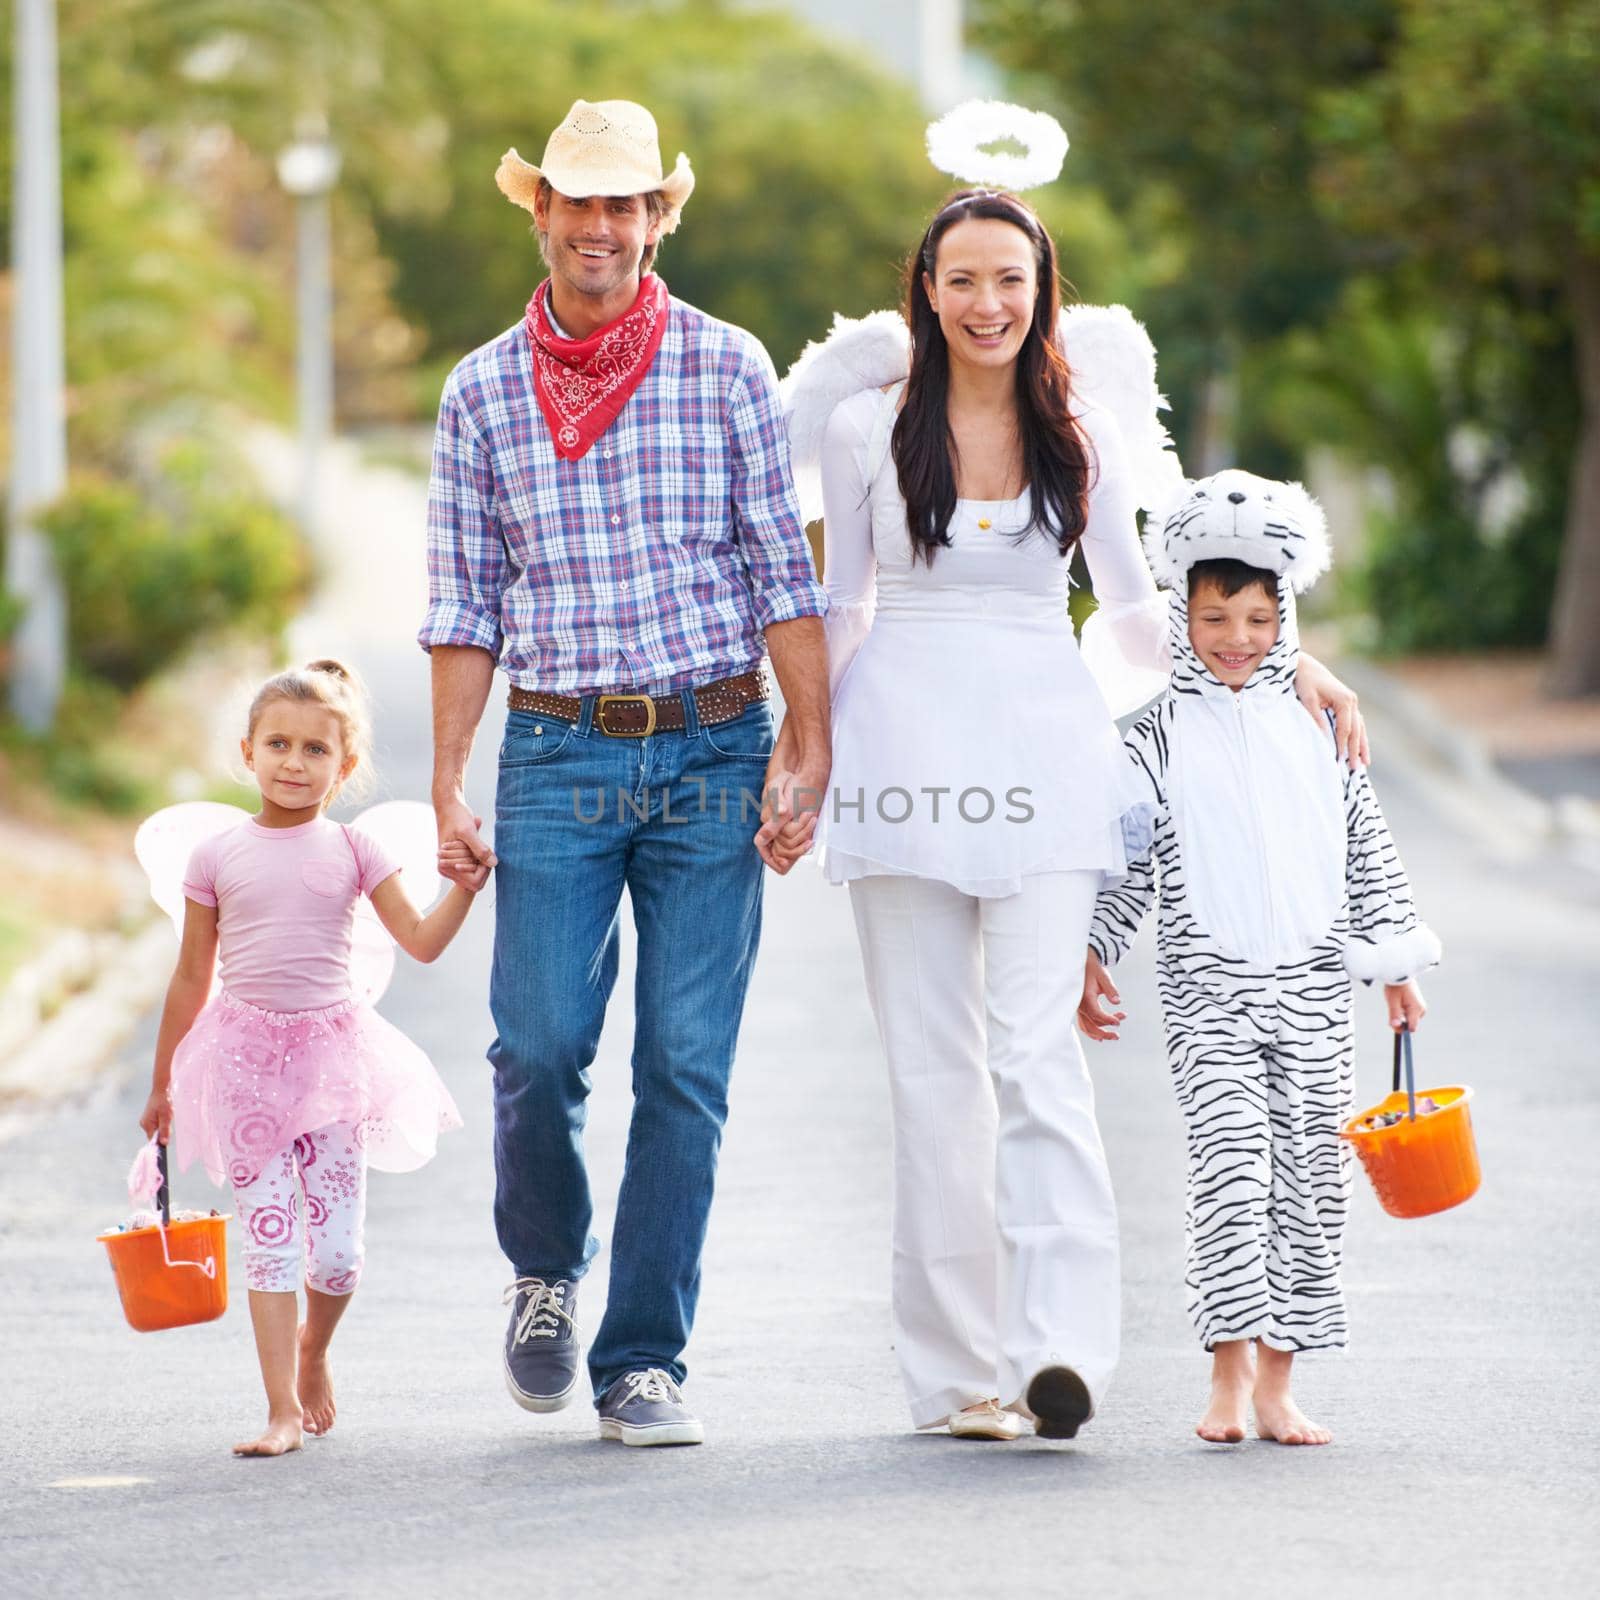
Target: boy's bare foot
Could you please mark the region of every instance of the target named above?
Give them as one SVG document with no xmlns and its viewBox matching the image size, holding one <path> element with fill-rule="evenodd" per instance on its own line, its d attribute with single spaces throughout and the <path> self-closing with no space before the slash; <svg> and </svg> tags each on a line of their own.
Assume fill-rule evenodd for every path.
<svg viewBox="0 0 1600 1600">
<path fill-rule="evenodd" d="M 1208 1410 L 1195 1429 L 1197 1435 L 1208 1442 L 1229 1443 L 1241 1442 L 1244 1438 L 1250 1397 L 1256 1378 L 1256 1370 L 1251 1343 L 1247 1340 L 1218 1341 L 1213 1349 L 1211 1396 Z"/>
<path fill-rule="evenodd" d="M 281 1416 L 269 1416 L 268 1426 L 261 1436 L 254 1440 L 237 1444 L 233 1448 L 233 1454 L 242 1457 L 264 1457 L 277 1456 L 301 1449 L 302 1440 L 302 1419 L 299 1412 Z"/>
<path fill-rule="evenodd" d="M 1289 1394 L 1265 1396 L 1258 1393 L 1254 1400 L 1257 1433 L 1261 1439 L 1289 1445 L 1323 1445 L 1332 1442 L 1331 1432 L 1313 1422 L 1302 1413 Z"/>
<path fill-rule="evenodd" d="M 1242 1442 L 1245 1437 L 1251 1389 L 1248 1374 L 1235 1378 L 1214 1377 L 1208 1410 L 1195 1429 L 1198 1436 L 1210 1442 L 1229 1443 Z"/>
<path fill-rule="evenodd" d="M 297 1387 L 304 1415 L 305 1430 L 315 1436 L 325 1435 L 332 1427 L 336 1418 L 334 1395 L 328 1368 L 326 1348 L 316 1352 L 308 1348 L 307 1329 L 301 1324 L 298 1337 Z"/>
<path fill-rule="evenodd" d="M 1257 1434 L 1263 1439 L 1290 1445 L 1324 1445 L 1331 1442 L 1332 1434 L 1306 1417 L 1294 1402 L 1291 1389 L 1291 1375 L 1295 1352 L 1278 1350 L 1259 1340 L 1257 1371 L 1253 1394 Z"/>
</svg>

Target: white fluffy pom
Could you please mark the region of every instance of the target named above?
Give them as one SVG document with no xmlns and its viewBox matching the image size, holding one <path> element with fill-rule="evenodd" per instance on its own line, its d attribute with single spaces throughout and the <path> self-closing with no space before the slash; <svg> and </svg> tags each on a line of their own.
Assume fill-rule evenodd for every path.
<svg viewBox="0 0 1600 1600">
<path fill-rule="evenodd" d="M 1067 135 L 1053 116 L 1005 102 L 971 100 L 961 104 L 926 128 L 927 155 L 935 167 L 965 182 L 1022 191 L 1052 182 L 1059 174 L 1069 146 Z M 1003 141 L 1013 141 L 1023 146 L 1023 154 L 988 151 L 985 147 Z"/>
</svg>

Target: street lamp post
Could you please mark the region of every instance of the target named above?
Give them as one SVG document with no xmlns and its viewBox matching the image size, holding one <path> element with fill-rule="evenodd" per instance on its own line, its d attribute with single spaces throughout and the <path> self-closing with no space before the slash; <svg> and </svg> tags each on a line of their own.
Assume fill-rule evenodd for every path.
<svg viewBox="0 0 1600 1600">
<path fill-rule="evenodd" d="M 14 88 L 13 339 L 12 448 L 5 587 L 25 608 L 12 641 L 11 698 L 13 711 L 24 727 L 40 733 L 53 725 L 66 668 L 66 608 L 52 549 L 34 521 L 39 510 L 62 494 L 66 478 L 62 232 L 57 59 L 54 0 L 15 0 Z"/>
<path fill-rule="evenodd" d="M 308 535 L 314 532 L 319 509 L 321 448 L 333 429 L 334 373 L 332 334 L 331 232 L 329 196 L 340 171 L 340 154 L 320 125 L 306 129 L 278 158 L 278 176 L 283 187 L 296 201 L 297 406 L 301 464 L 299 495 L 301 523 Z"/>
</svg>

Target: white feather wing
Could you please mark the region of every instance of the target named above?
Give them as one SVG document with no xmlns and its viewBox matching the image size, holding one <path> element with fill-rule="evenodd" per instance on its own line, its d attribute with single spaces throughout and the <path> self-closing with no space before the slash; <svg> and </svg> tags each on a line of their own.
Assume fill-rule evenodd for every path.
<svg viewBox="0 0 1600 1600">
<path fill-rule="evenodd" d="M 1111 413 L 1120 427 L 1141 510 L 1169 503 L 1183 484 L 1182 468 L 1161 415 L 1167 404 L 1156 383 L 1156 353 L 1146 330 L 1124 306 L 1072 306 L 1062 311 L 1057 331 L 1073 373 L 1074 392 Z M 836 314 L 830 335 L 807 346 L 780 384 L 796 487 L 805 522 L 822 515 L 820 454 L 827 423 L 837 406 L 866 388 L 880 388 L 905 378 L 909 365 L 909 337 L 901 314 L 886 309 L 855 320 Z"/>
<path fill-rule="evenodd" d="M 1077 305 L 1063 309 L 1059 321 L 1059 338 L 1071 369 L 1074 393 L 1110 412 L 1120 427 L 1139 508 L 1147 511 L 1169 504 L 1183 486 L 1183 469 L 1160 413 L 1168 407 L 1156 381 L 1156 352 L 1147 332 L 1126 307 Z"/>
<path fill-rule="evenodd" d="M 809 523 L 822 516 L 820 453 L 827 422 L 838 405 L 865 389 L 880 388 L 905 378 L 909 369 L 909 337 L 901 314 L 886 309 L 856 320 L 836 314 L 832 330 L 824 340 L 810 343 L 780 383 L 780 396 L 787 427 L 793 471 L 803 521 Z"/>
</svg>

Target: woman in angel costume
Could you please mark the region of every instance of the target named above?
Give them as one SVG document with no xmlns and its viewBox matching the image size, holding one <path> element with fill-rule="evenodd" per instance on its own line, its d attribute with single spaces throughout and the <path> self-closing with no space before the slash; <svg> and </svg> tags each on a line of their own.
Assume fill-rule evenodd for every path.
<svg viewBox="0 0 1600 1600">
<path fill-rule="evenodd" d="M 845 322 L 803 356 L 784 384 L 797 484 L 808 519 L 823 511 L 833 734 L 832 787 L 813 817 L 768 819 L 763 846 L 784 869 L 815 840 L 826 878 L 849 885 L 869 994 L 889 1069 L 896 1145 L 892 1296 L 895 1345 L 915 1426 L 980 1438 L 1073 1437 L 1102 1397 L 1119 1355 L 1120 1283 L 1117 1218 L 1085 1063 L 1073 1026 L 1095 897 L 1146 845 L 1151 807 L 1123 753 L 1111 711 L 1131 711 L 1162 687 L 1167 669 L 1166 612 L 1141 553 L 1135 511 L 1172 495 L 1182 475 L 1160 420 L 1150 341 L 1123 308 L 1059 307 L 1056 249 L 1036 215 L 1013 191 L 963 188 L 936 212 L 908 265 L 905 311 Z M 1055 177 L 1066 140 L 1049 117 L 978 105 L 952 114 L 928 133 L 936 164 L 974 183 L 1008 182 L 1012 190 Z M 1081 546 L 1099 604 L 1078 647 L 1068 613 L 1070 555 Z M 1320 666 L 1304 663 L 1301 697 L 1337 708 L 1360 742 L 1352 697 Z M 984 156 L 978 147 L 1010 134 L 1038 157 Z"/>
<path fill-rule="evenodd" d="M 300 1448 L 302 1430 L 325 1434 L 335 1418 L 327 1348 L 362 1274 L 366 1168 L 409 1171 L 432 1159 L 439 1132 L 461 1126 L 455 1103 L 424 1053 L 372 1008 L 393 967 L 391 938 L 416 959 L 432 962 L 459 930 L 485 874 L 452 890 L 424 917 L 400 882 L 403 863 L 417 863 L 411 887 L 430 898 L 437 887 L 431 810 L 393 801 L 346 825 L 325 817 L 326 808 L 370 754 L 366 699 L 348 668 L 328 659 L 269 678 L 254 695 L 240 748 L 262 795 L 258 813 L 206 802 L 171 807 L 146 821 L 135 843 L 158 900 L 179 924 L 182 943 L 158 1034 L 151 1092 L 139 1122 L 145 1133 L 166 1143 L 171 1131 L 180 1167 L 200 1159 L 213 1181 L 230 1183 L 244 1235 L 243 1261 L 269 1417 L 262 1435 L 234 1447 L 236 1455 L 275 1456 Z M 307 1318 L 298 1330 L 297 1290 L 304 1281 Z"/>
</svg>

